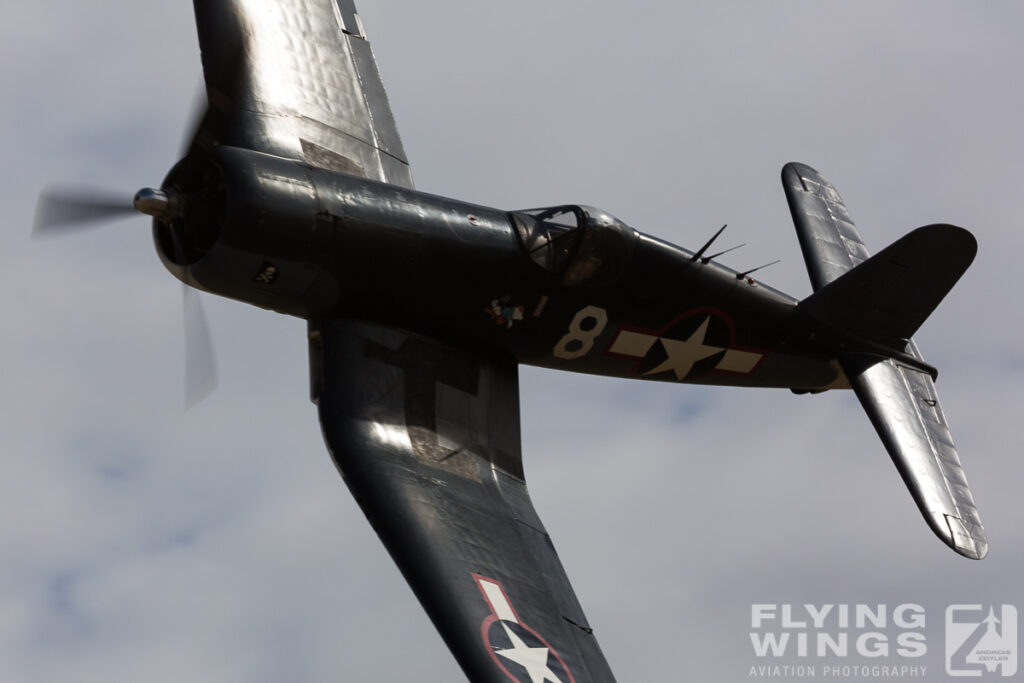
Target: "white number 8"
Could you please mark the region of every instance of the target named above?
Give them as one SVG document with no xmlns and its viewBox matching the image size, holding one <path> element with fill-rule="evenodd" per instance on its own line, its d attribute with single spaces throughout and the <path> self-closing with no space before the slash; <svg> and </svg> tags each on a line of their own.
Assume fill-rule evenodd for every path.
<svg viewBox="0 0 1024 683">
<path fill-rule="evenodd" d="M 553 350 L 553 355 L 558 358 L 565 359 L 575 359 L 586 355 L 592 349 L 595 339 L 601 334 L 608 322 L 607 312 L 598 306 L 589 305 L 577 312 L 569 326 L 568 333 L 563 336 Z"/>
</svg>

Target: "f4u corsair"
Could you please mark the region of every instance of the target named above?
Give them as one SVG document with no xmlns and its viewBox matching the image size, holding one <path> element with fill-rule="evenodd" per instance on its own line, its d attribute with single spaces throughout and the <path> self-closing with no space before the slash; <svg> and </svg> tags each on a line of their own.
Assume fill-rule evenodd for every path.
<svg viewBox="0 0 1024 683">
<path fill-rule="evenodd" d="M 816 392 L 853 388 L 931 529 L 956 552 L 978 560 L 987 553 L 987 540 L 934 388 L 935 372 L 910 338 L 973 261 L 977 243 L 968 231 L 947 224 L 921 227 L 870 257 L 837 191 L 817 172 L 804 164 L 786 164 L 781 177 L 815 292 L 800 302 L 719 264 L 703 248 L 694 253 L 636 231 L 604 211 L 580 205 L 507 212 L 416 191 L 369 43 L 352 0 L 194 0 L 209 105 L 187 149 L 159 189 L 141 190 L 130 208 L 152 216 L 155 245 L 165 267 L 186 285 L 308 320 L 312 396 L 328 447 L 341 475 L 471 681 L 613 681 L 613 677 L 528 494 L 522 467 L 517 370 L 519 364 L 626 378 Z M 51 231 L 120 210 L 101 201 L 49 194 L 40 200 L 36 231 Z"/>
</svg>

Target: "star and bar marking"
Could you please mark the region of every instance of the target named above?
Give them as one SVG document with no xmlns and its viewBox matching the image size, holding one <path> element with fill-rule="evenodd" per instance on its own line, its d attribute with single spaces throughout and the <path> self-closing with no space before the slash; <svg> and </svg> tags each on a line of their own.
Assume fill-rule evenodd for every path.
<svg viewBox="0 0 1024 683">
<path fill-rule="evenodd" d="M 679 333 L 676 329 L 686 324 L 690 318 L 699 318 L 700 314 L 684 314 L 658 332 L 621 328 L 607 349 L 607 354 L 637 359 L 637 372 L 645 376 L 671 372 L 678 381 L 713 370 L 748 374 L 753 371 L 764 357 L 763 353 L 731 347 L 731 327 L 725 319 L 712 313 L 704 313 L 703 318 L 692 331 Z M 713 323 L 720 329 L 713 337 L 720 337 L 716 342 L 709 339 L 709 331 Z M 728 331 L 728 339 L 721 339 L 723 331 Z"/>
<path fill-rule="evenodd" d="M 508 678 L 519 683 L 575 683 L 575 679 L 557 652 L 537 633 L 521 621 L 500 582 L 478 574 L 472 575 L 491 611 L 490 615 L 483 620 L 481 628 L 484 644 L 489 650 L 495 662 Z M 511 672 L 507 663 L 515 664 Z"/>
</svg>

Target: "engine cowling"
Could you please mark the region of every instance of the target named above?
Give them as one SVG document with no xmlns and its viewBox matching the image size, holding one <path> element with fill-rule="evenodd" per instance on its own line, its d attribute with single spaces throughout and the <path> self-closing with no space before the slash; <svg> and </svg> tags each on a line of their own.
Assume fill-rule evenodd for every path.
<svg viewBox="0 0 1024 683">
<path fill-rule="evenodd" d="M 307 317 L 318 309 L 330 306 L 338 291 L 326 266 L 334 251 L 333 218 L 322 209 L 311 168 L 296 161 L 236 148 L 217 146 L 209 164 L 198 174 L 179 163 L 167 176 L 163 188 L 174 197 L 177 205 L 173 216 L 154 219 L 154 237 L 159 256 L 169 271 L 188 284 L 210 292 L 288 314 Z"/>
</svg>

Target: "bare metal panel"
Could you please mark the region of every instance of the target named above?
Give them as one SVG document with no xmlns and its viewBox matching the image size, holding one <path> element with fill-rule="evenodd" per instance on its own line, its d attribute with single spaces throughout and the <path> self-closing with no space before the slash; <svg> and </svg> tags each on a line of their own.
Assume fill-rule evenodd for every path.
<svg viewBox="0 0 1024 683">
<path fill-rule="evenodd" d="M 365 169 L 355 161 L 333 151 L 302 138 L 300 142 L 305 159 L 311 164 L 320 168 L 358 176 L 366 177 Z"/>
<path fill-rule="evenodd" d="M 810 277 L 814 289 L 818 289 L 867 259 L 869 255 L 841 197 L 829 181 L 811 167 L 797 163 L 790 163 L 783 168 L 782 180 Z"/>
<path fill-rule="evenodd" d="M 305 156 L 302 140 L 337 154 L 369 178 L 411 187 L 412 178 L 397 129 L 369 44 L 362 37 L 362 28 L 351 0 L 194 0 L 208 90 L 227 90 L 226 84 L 213 83 L 229 58 L 226 36 L 238 36 L 247 64 L 248 78 L 231 102 L 232 126 L 223 143 L 317 163 Z"/>
<path fill-rule="evenodd" d="M 801 310 L 838 331 L 892 337 L 896 346 L 907 346 L 902 361 L 865 354 L 850 353 L 839 358 L 842 368 L 929 526 L 945 543 L 964 556 L 979 560 L 987 554 L 988 542 L 936 392 L 933 377 L 926 373 L 921 353 L 909 338 L 972 262 L 977 244 L 969 232 L 955 226 L 935 225 L 918 229 L 871 258 L 838 192 L 820 173 L 805 164 L 791 163 L 783 167 L 782 180 L 815 293 L 799 304 Z"/>
<path fill-rule="evenodd" d="M 988 541 L 931 377 L 888 360 L 862 368 L 855 359 L 845 359 L 842 364 L 854 389 L 928 524 L 939 537 L 960 554 L 973 559 L 982 559 L 988 552 Z M 911 352 L 920 359 L 916 346 L 911 342 Z"/>
<path fill-rule="evenodd" d="M 351 48 L 369 114 L 371 118 L 372 129 L 376 137 L 376 146 L 382 151 L 400 160 L 404 160 L 404 151 L 383 85 L 381 81 L 377 65 L 369 43 L 362 39 L 349 38 L 348 41 Z"/>
<path fill-rule="evenodd" d="M 357 10 L 353 0 L 337 0 L 337 5 L 343 24 L 345 32 L 359 37 L 363 37 L 361 23 L 358 18 Z"/>
</svg>

